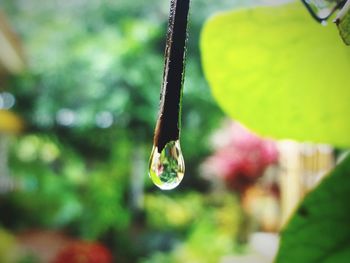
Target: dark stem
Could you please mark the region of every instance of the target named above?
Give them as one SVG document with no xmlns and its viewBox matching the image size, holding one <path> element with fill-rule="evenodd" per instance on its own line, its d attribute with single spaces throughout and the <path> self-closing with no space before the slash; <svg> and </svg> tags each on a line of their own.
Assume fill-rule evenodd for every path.
<svg viewBox="0 0 350 263">
<path fill-rule="evenodd" d="M 165 60 L 163 76 L 163 82 L 161 91 L 160 106 L 159 114 L 155 130 L 154 141 L 154 145 L 158 147 L 158 152 L 161 152 L 168 142 L 177 140 L 179 139 L 181 116 L 181 107 L 182 91 L 184 79 L 185 58 L 187 35 L 187 30 L 189 7 L 190 0 L 171 0 L 170 12 L 167 35 L 165 53 Z"/>
<path fill-rule="evenodd" d="M 314 11 L 307 0 L 302 0 L 302 2 L 309 12 L 310 14 L 317 22 L 322 23 L 324 21 L 328 20 L 329 17 L 333 15 L 334 12 L 338 9 L 342 8 L 344 5 L 346 1 L 341 1 L 337 2 L 336 6 L 332 9 L 328 15 L 324 17 L 321 17 L 317 14 Z"/>
</svg>

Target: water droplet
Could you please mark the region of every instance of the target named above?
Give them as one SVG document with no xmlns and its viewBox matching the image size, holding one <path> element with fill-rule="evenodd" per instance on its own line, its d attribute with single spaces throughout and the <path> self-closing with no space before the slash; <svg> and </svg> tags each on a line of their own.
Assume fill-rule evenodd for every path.
<svg viewBox="0 0 350 263">
<path fill-rule="evenodd" d="M 173 189 L 179 185 L 184 176 L 185 168 L 184 159 L 181 150 L 179 140 L 171 141 L 166 144 L 163 150 L 159 154 L 157 146 L 153 146 L 149 164 L 149 175 L 153 182 L 158 187 L 163 190 L 169 190 Z"/>
</svg>

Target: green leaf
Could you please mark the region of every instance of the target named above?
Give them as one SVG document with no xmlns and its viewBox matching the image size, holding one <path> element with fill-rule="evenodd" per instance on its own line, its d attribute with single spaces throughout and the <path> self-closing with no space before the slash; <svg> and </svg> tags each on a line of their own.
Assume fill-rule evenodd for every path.
<svg viewBox="0 0 350 263">
<path fill-rule="evenodd" d="M 205 24 L 201 37 L 201 53 L 205 75 L 211 87 L 213 95 L 223 110 L 229 115 L 262 135 L 277 138 L 286 138 L 334 144 L 338 146 L 350 146 L 350 108 L 349 97 L 350 49 L 343 44 L 335 26 L 323 26 L 315 22 L 300 3 L 292 3 L 285 5 L 242 9 L 216 15 Z"/>
<path fill-rule="evenodd" d="M 285 229 L 281 232 L 281 242 L 278 254 L 276 259 L 276 263 L 291 262 L 306 263 L 319 262 L 340 263 L 349 261 L 350 255 L 350 218 L 349 207 L 350 185 L 350 155 L 348 155 L 322 182 L 316 189 L 308 194 L 303 201 Z"/>
<path fill-rule="evenodd" d="M 345 44 L 350 45 L 350 1 L 348 0 L 344 7 L 343 8 L 339 13 L 335 21 L 338 27 L 339 31 L 340 34 Z"/>
</svg>

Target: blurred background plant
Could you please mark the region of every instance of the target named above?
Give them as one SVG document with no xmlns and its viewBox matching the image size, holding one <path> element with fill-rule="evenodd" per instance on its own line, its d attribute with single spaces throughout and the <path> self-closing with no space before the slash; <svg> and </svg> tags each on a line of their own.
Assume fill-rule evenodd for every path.
<svg viewBox="0 0 350 263">
<path fill-rule="evenodd" d="M 205 238 L 214 238 L 219 223 L 211 222 L 210 217 L 225 217 L 225 209 L 229 212 L 226 227 L 227 233 L 222 229 L 220 233 L 233 243 L 236 226 L 230 226 L 230 220 L 236 225 L 240 214 L 237 200 L 232 196 L 227 196 L 218 204 L 202 195 L 210 188 L 198 175 L 198 166 L 211 150 L 206 138 L 218 125 L 223 115 L 212 99 L 207 85 L 202 75 L 199 57 L 198 41 L 200 29 L 206 17 L 214 11 L 237 5 L 228 1 L 197 1 L 192 3 L 193 14 L 191 19 L 186 82 L 184 93 L 182 127 L 182 144 L 187 166 L 186 178 L 181 187 L 182 194 L 168 196 L 158 193 L 146 178 L 146 170 L 157 110 L 163 63 L 164 41 L 169 6 L 167 2 L 155 1 L 140 3 L 125 1 L 72 1 L 68 2 L 46 1 L 6 1 L 1 1 L 2 11 L 19 38 L 23 49 L 25 69 L 18 73 L 2 74 L 0 89 L 14 97 L 14 105 L 5 110 L 15 112 L 26 129 L 17 136 L 6 135 L 9 175 L 15 182 L 11 189 L 7 189 L 0 197 L 0 221 L 2 226 L 16 235 L 21 242 L 27 244 L 24 240 L 50 239 L 50 235 L 43 231 L 49 230 L 72 238 L 102 242 L 112 252 L 116 262 L 135 262 L 140 258 L 151 257 L 155 251 L 171 251 L 177 243 L 188 239 L 189 243 L 182 248 L 183 253 L 190 253 L 191 246 L 197 249 L 197 257 L 203 257 L 201 251 Z M 213 257 L 218 257 L 223 251 L 218 243 L 213 249 Z M 54 251 L 50 257 L 36 257 L 40 260 L 53 260 Z M 37 248 L 31 248 L 32 253 L 43 253 Z M 52 249 L 58 251 L 58 246 L 48 242 Z M 220 206 L 221 213 L 216 211 L 215 206 Z M 204 217 L 197 223 L 199 214 Z M 205 206 L 213 207 L 206 211 Z"/>
</svg>

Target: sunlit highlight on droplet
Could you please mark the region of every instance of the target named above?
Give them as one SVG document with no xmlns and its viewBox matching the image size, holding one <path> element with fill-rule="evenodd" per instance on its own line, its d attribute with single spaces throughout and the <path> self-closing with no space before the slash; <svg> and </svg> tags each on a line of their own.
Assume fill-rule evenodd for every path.
<svg viewBox="0 0 350 263">
<path fill-rule="evenodd" d="M 185 168 L 184 159 L 181 150 L 179 140 L 175 141 L 171 141 L 167 143 L 161 153 L 158 152 L 158 147 L 153 146 L 149 164 L 149 175 L 153 182 L 158 187 L 163 190 L 169 190 L 173 189 L 179 185 L 182 180 L 184 176 Z"/>
</svg>

